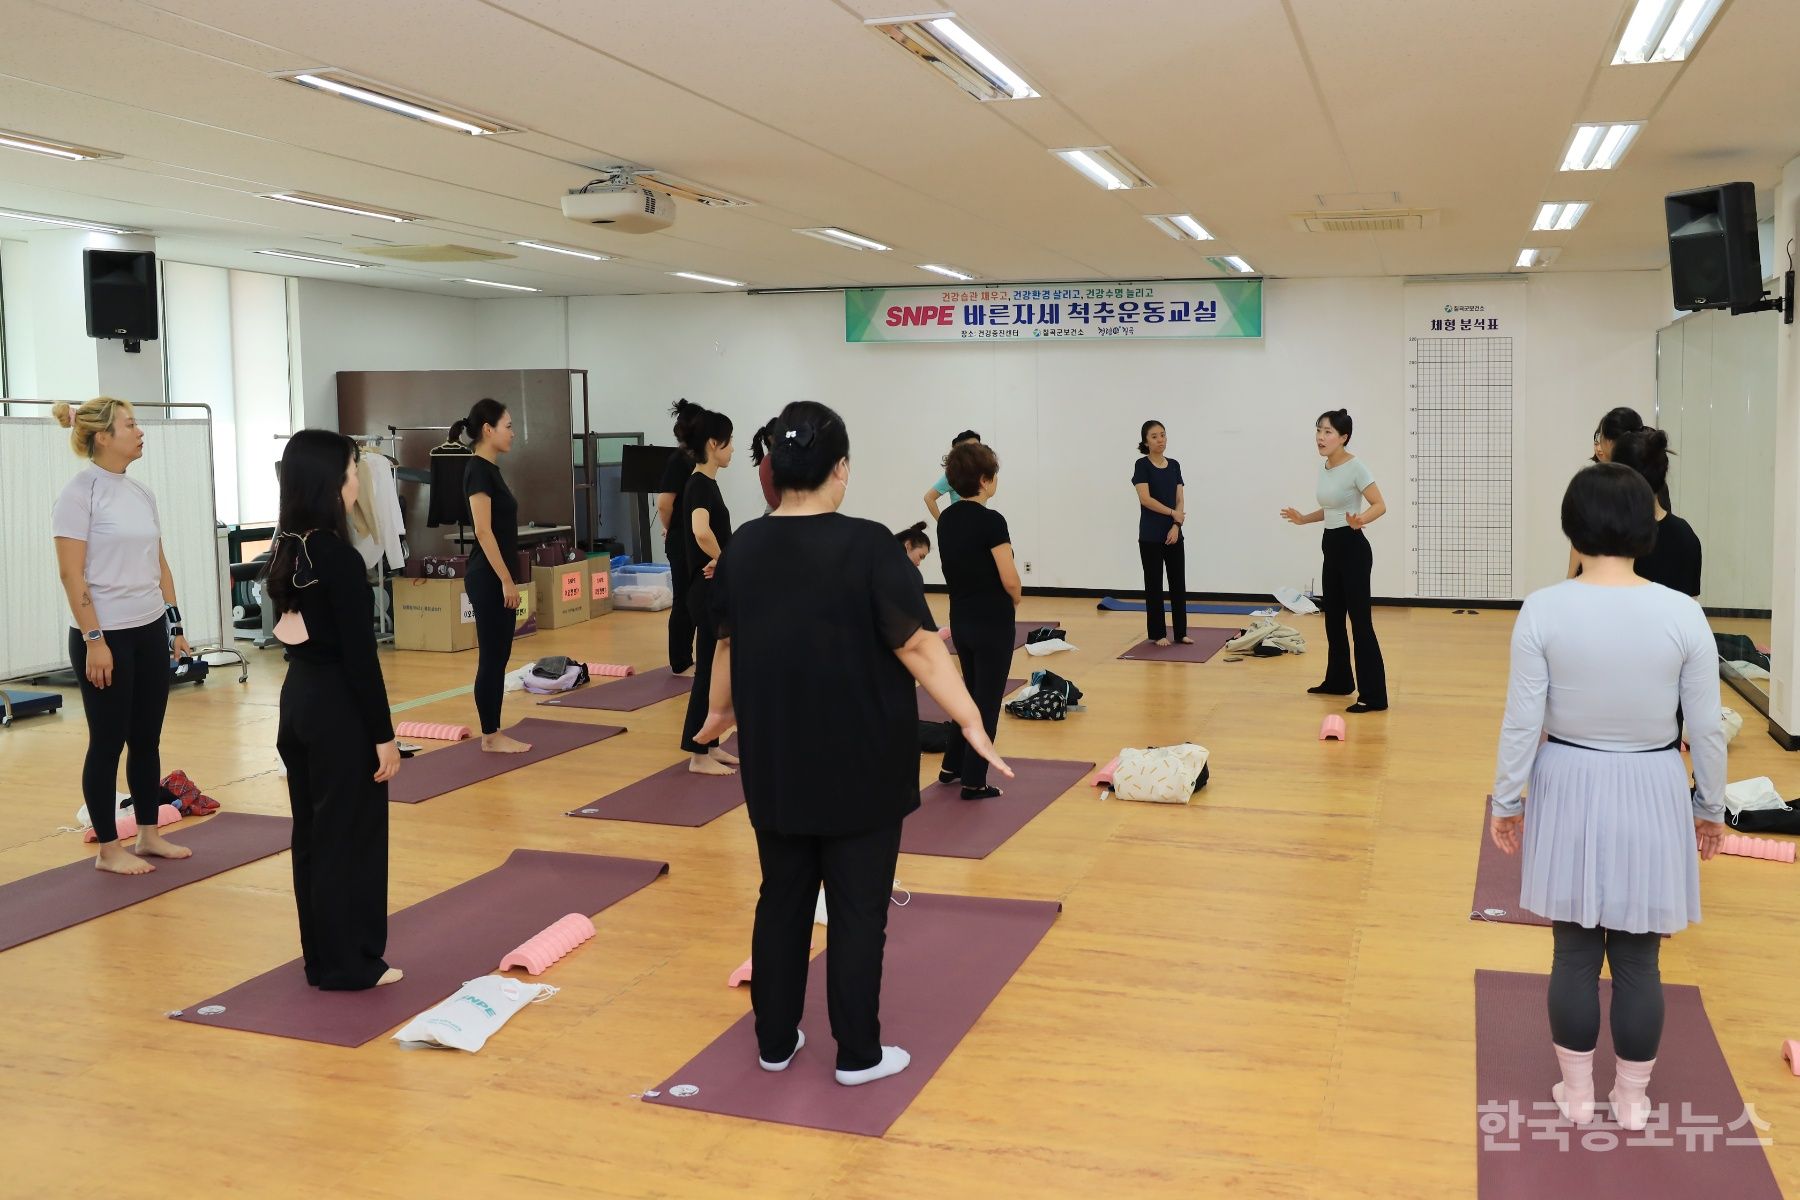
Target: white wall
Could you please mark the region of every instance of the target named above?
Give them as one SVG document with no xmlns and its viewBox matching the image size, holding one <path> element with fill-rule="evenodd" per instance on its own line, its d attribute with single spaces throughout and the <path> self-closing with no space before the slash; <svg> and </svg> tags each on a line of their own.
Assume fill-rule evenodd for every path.
<svg viewBox="0 0 1800 1200">
<path fill-rule="evenodd" d="M 0 241 L 0 309 L 4 310 L 5 394 L 21 398 L 37 397 L 36 349 L 33 315 L 35 306 L 30 291 L 30 247 L 25 241 Z"/>
<path fill-rule="evenodd" d="M 475 300 L 300 278 L 292 291 L 293 334 L 289 347 L 299 364 L 301 416 L 304 426 L 337 429 L 337 371 L 480 369 L 485 367 L 478 342 L 480 304 Z"/>
</svg>

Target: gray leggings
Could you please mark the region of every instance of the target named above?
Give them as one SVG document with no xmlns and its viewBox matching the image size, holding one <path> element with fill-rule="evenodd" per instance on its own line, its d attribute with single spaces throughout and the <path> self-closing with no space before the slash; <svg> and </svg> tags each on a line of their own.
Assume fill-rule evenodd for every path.
<svg viewBox="0 0 1800 1200">
<path fill-rule="evenodd" d="M 1616 1058 L 1639 1063 L 1656 1058 L 1664 1021 L 1664 1001 L 1659 969 L 1660 933 L 1626 933 L 1601 927 L 1587 928 L 1568 922 L 1554 922 L 1554 956 L 1548 992 L 1549 1018 L 1554 1044 L 1576 1052 L 1592 1051 L 1597 1044 L 1600 1022 L 1598 983 L 1603 958 L 1610 964 L 1613 983 L 1610 1022 Z"/>
</svg>

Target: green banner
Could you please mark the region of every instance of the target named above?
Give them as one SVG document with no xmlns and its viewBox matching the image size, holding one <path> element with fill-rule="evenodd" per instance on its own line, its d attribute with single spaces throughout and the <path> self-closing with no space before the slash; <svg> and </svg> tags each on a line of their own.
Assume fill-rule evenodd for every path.
<svg viewBox="0 0 1800 1200">
<path fill-rule="evenodd" d="M 1262 279 L 1220 279 L 1208 280 L 1110 283 L 1045 283 L 1020 285 L 850 289 L 845 292 L 846 342 L 969 342 L 1044 339 L 1131 340 L 1260 338 L 1262 334 Z"/>
</svg>

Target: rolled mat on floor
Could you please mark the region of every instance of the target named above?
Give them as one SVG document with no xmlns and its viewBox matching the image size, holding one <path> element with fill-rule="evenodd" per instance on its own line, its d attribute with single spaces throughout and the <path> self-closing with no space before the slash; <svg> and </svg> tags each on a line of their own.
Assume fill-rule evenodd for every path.
<svg viewBox="0 0 1800 1200">
<path fill-rule="evenodd" d="M 621 664 L 588 663 L 587 667 L 591 678 L 603 677 L 620 678 L 634 676 L 637 672 L 634 666 Z"/>
<path fill-rule="evenodd" d="M 467 726 L 450 723 L 440 723 L 406 721 L 397 723 L 394 727 L 396 737 L 455 742 L 472 738 L 472 732 Z"/>
<path fill-rule="evenodd" d="M 719 776 L 698 774 L 689 770 L 687 757 L 679 762 L 565 814 L 574 817 L 692 827 L 700 827 L 746 803 L 739 775 Z M 728 753 L 736 753 L 736 736 L 726 740 L 722 748 Z"/>
<path fill-rule="evenodd" d="M 909 1106 L 1049 930 L 1062 906 L 1056 902 L 913 893 L 907 905 L 890 909 L 882 980 L 882 1042 L 907 1049 L 913 1061 L 900 1075 L 849 1089 L 834 1082 L 835 1047 L 827 1016 L 826 979 L 829 948 L 811 962 L 802 1023 L 807 1042 L 784 1073 L 760 1070 L 753 1014 L 746 1014 L 683 1067 L 643 1096 L 647 1103 L 868 1136 L 882 1136 Z"/>
<path fill-rule="evenodd" d="M 356 992 L 321 991 L 308 985 L 299 958 L 171 1015 L 181 1021 L 348 1047 L 361 1045 L 402 1024 L 454 993 L 466 981 L 493 972 L 495 962 L 570 912 L 593 915 L 630 896 L 668 872 L 663 862 L 548 851 L 515 849 L 501 866 L 389 916 L 386 961 L 406 971 L 403 981 Z"/>
<path fill-rule="evenodd" d="M 540 703 L 547 706 L 619 712 L 634 711 L 690 693 L 693 681 L 691 677 L 673 675 L 666 666 L 612 681 L 553 696 Z"/>
<path fill-rule="evenodd" d="M 1095 765 L 1092 761 L 1008 759 L 1016 777 L 1009 780 L 990 768 L 989 784 L 1003 788 L 1004 795 L 980 801 L 962 801 L 959 784 L 928 784 L 921 792 L 921 807 L 905 817 L 901 853 L 973 859 L 986 858 L 1061 796 L 1077 786 Z"/>
<path fill-rule="evenodd" d="M 531 746 L 528 752 L 514 754 L 482 751 L 479 741 L 469 740 L 416 756 L 404 763 L 398 776 L 388 785 L 390 802 L 411 804 L 427 800 L 610 738 L 626 731 L 621 727 L 541 719 L 524 719 L 502 732 Z"/>
<path fill-rule="evenodd" d="M 156 871 L 129 877 L 95 870 L 92 855 L 0 886 L 0 952 L 288 849 L 292 840 L 292 823 L 289 817 L 241 813 L 222 813 L 197 823 L 171 828 L 167 836 L 194 851 L 187 859 L 154 859 Z"/>
<path fill-rule="evenodd" d="M 1262 605 L 1244 604 L 1190 602 L 1186 607 L 1190 615 L 1248 615 L 1262 609 L 1279 608 L 1278 604 L 1272 600 Z M 1107 595 L 1096 606 L 1097 610 L 1147 613 L 1147 603 L 1141 600 L 1123 600 Z M 1165 600 L 1163 607 L 1165 612 L 1172 612 L 1173 603 Z"/>
<path fill-rule="evenodd" d="M 950 719 L 942 706 L 925 691 L 921 687 L 918 691 L 918 719 L 923 722 L 936 723 L 946 722 Z M 1026 679 L 1013 677 L 1005 681 L 1003 696 L 1010 696 L 1027 683 Z"/>
<path fill-rule="evenodd" d="M 1167 646 L 1159 646 L 1149 639 L 1138 643 L 1118 656 L 1120 660 L 1134 660 L 1197 663 L 1206 663 L 1239 634 L 1240 630 L 1206 627 L 1190 627 L 1186 635 L 1193 639 L 1191 644 L 1172 643 Z"/>
<path fill-rule="evenodd" d="M 1605 1105 L 1616 1072 L 1607 1021 L 1611 981 L 1600 982 L 1601 1034 L 1592 1064 L 1602 1119 L 1577 1127 L 1560 1117 L 1550 1092 L 1561 1077 L 1550 1037 L 1546 1007 L 1547 975 L 1475 971 L 1476 1119 L 1479 1200 L 1545 1200 L 1550 1197 L 1717 1198 L 1735 1200 L 1779 1200 L 1782 1194 L 1758 1138 L 1770 1135 L 1756 1129 L 1711 1027 L 1697 987 L 1664 984 L 1665 1026 L 1648 1095 L 1655 1110 L 1645 1131 L 1632 1133 L 1612 1122 Z"/>
</svg>

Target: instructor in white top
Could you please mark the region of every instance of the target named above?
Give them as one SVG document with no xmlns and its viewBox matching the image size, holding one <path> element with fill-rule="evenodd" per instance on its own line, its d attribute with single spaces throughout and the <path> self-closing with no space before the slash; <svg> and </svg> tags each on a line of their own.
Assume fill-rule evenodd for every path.
<svg viewBox="0 0 1800 1200">
<path fill-rule="evenodd" d="M 1324 522 L 1322 586 L 1328 648 L 1327 670 L 1323 683 L 1307 690 L 1314 694 L 1359 696 L 1346 711 L 1360 713 L 1384 710 L 1389 706 L 1385 668 L 1372 622 L 1371 603 L 1372 551 L 1363 529 L 1386 513 L 1386 505 L 1367 465 L 1347 452 L 1354 425 L 1346 409 L 1322 413 L 1315 424 L 1315 445 L 1323 460 L 1316 492 L 1320 508 L 1306 515 L 1289 506 L 1279 514 L 1293 525 Z M 1347 615 L 1353 638 L 1346 638 L 1344 625 Z M 1352 673 L 1351 640 L 1355 643 Z"/>
<path fill-rule="evenodd" d="M 128 402 L 101 396 L 75 408 L 64 402 L 53 407 L 54 417 L 71 432 L 73 450 L 91 462 L 63 488 L 52 511 L 52 528 L 61 579 L 74 621 L 70 634 L 70 661 L 78 679 L 90 737 L 82 775 L 83 798 L 98 841 L 97 869 L 120 874 L 140 874 L 155 870 L 147 857 L 187 858 L 192 852 L 161 837 L 156 822 L 161 784 L 160 739 L 169 691 L 171 661 L 191 654 L 177 607 L 172 574 L 162 551 L 158 510 L 151 492 L 125 475 L 130 464 L 143 456 L 144 435 Z M 133 855 L 121 844 L 117 830 L 115 790 L 120 753 L 126 756 L 126 777 L 138 830 Z"/>
</svg>

